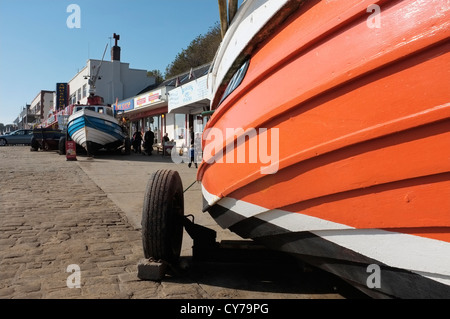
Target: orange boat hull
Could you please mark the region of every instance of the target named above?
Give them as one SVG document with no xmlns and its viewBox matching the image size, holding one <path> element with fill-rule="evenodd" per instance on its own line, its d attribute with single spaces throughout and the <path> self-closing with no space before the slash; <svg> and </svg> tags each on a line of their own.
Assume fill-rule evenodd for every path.
<svg viewBox="0 0 450 319">
<path fill-rule="evenodd" d="M 222 227 L 231 229 L 243 237 L 252 238 L 274 248 L 296 254 L 361 286 L 366 286 L 367 272 L 361 273 L 370 264 L 380 264 L 387 279 L 396 278 L 395 284 L 405 280 L 404 270 L 410 274 L 418 288 L 402 295 L 397 288 L 387 285 L 377 291 L 391 296 L 422 297 L 450 297 L 450 74 L 449 9 L 447 1 L 378 1 L 381 18 L 379 28 L 370 24 L 370 14 L 366 10 L 374 1 L 309 1 L 291 13 L 252 52 L 247 49 L 246 55 L 250 57 L 245 76 L 237 88 L 221 101 L 226 85 L 218 86 L 211 105 L 215 112 L 205 128 L 203 151 L 204 160 L 199 169 L 198 180 L 202 182 L 205 207 Z M 361 269 L 350 274 L 342 266 L 348 261 L 359 263 Z M 337 259 L 344 262 L 339 266 L 330 267 Z M 406 256 L 428 250 L 423 256 Z M 324 259 L 333 259 L 333 263 L 323 263 Z"/>
</svg>

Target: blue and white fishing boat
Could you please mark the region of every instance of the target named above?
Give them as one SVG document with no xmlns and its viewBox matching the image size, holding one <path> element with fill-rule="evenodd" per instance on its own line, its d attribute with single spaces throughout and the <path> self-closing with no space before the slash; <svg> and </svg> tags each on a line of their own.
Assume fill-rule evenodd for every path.
<svg viewBox="0 0 450 319">
<path fill-rule="evenodd" d="M 114 150 L 124 147 L 125 154 L 130 154 L 131 145 L 126 129 L 120 125 L 119 121 L 114 117 L 114 113 L 111 106 L 105 105 L 102 97 L 95 94 L 96 90 L 96 82 L 99 77 L 99 72 L 108 46 L 107 44 L 100 64 L 95 75 L 89 76 L 90 94 L 87 100 L 87 105 L 74 105 L 72 113 L 69 117 L 67 127 L 68 134 L 73 141 L 84 148 L 90 156 L 101 149 Z"/>
<path fill-rule="evenodd" d="M 114 150 L 124 146 L 126 153 L 129 147 L 127 134 L 114 116 L 112 108 L 106 105 L 97 105 L 88 103 L 88 105 L 78 105 L 74 106 L 72 115 L 68 118 L 68 133 L 71 139 L 84 148 L 89 154 L 93 154 L 101 149 Z"/>
</svg>

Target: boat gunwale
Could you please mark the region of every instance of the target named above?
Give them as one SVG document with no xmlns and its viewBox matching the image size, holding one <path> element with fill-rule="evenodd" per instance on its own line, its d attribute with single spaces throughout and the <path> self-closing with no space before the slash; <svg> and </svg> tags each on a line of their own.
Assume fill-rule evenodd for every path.
<svg viewBox="0 0 450 319">
<path fill-rule="evenodd" d="M 381 5 L 391 0 L 365 0 L 361 3 L 359 3 L 345 12 L 344 18 L 340 17 L 341 22 L 330 26 L 324 31 L 285 57 L 278 63 L 259 75 L 254 81 L 254 85 L 249 84 L 249 87 L 254 87 L 265 78 L 268 74 L 272 73 L 276 70 L 281 68 L 297 57 L 298 53 L 314 46 L 319 42 L 331 37 L 338 32 L 350 24 L 351 24 L 365 15 L 368 2 L 371 4 Z M 251 42 L 244 48 L 239 56 L 237 56 L 235 60 L 221 81 L 222 82 L 213 94 L 214 97 L 211 102 L 211 109 L 217 110 L 210 119 L 210 125 L 214 124 L 215 119 L 221 112 L 225 112 L 219 106 L 224 104 L 225 100 L 233 98 L 229 96 L 221 102 L 221 97 L 233 75 L 240 67 L 242 63 L 252 57 L 253 55 L 259 48 L 258 44 L 267 41 L 267 37 L 261 37 L 257 43 Z M 270 18 L 260 31 L 258 32 L 263 34 L 267 33 L 272 29 L 278 29 L 278 23 L 275 28 Z M 309 1 L 303 1 L 297 5 L 300 6 Z M 285 16 L 284 19 L 289 20 L 291 16 Z M 308 10 L 309 8 L 302 7 L 301 10 Z M 320 2 L 320 0 L 316 1 L 311 1 L 311 3 Z M 222 92 L 218 89 L 222 86 Z M 289 6 L 288 2 L 285 6 Z M 265 29 L 269 27 L 269 31 Z M 217 65 L 215 61 L 213 65 Z M 211 73 L 213 74 L 214 68 Z M 396 0 L 397 2 L 402 0 Z"/>
<path fill-rule="evenodd" d="M 367 76 L 391 65 L 402 62 L 436 46 L 448 44 L 448 30 L 445 26 L 450 27 L 450 22 L 447 23 L 438 29 L 442 34 L 437 40 L 428 43 L 423 36 L 417 41 L 409 42 L 404 46 L 399 46 L 390 52 L 374 57 L 372 64 L 376 64 L 380 59 L 382 63 L 372 67 L 369 62 L 360 67 L 355 67 L 351 70 L 347 70 L 339 77 L 335 77 L 310 92 L 306 92 L 301 96 L 292 100 L 303 99 L 301 103 L 306 103 L 308 100 L 316 98 L 340 87 Z M 294 60 L 299 58 L 305 51 L 310 51 L 320 44 L 324 42 L 345 27 L 355 22 L 355 20 L 361 19 L 361 15 L 350 17 L 338 25 L 331 28 L 321 36 L 310 41 L 301 46 L 270 67 L 255 77 L 249 83 L 245 77 L 239 87 L 230 94 L 215 110 L 206 127 L 212 127 L 227 110 L 229 106 L 234 104 L 260 83 L 264 81 L 268 76 L 285 67 Z M 294 103 L 290 100 L 280 107 L 286 113 L 300 103 Z M 256 122 L 260 125 L 270 121 L 279 114 L 277 113 L 268 118 L 263 122 L 256 120 L 248 125 L 248 127 L 255 127 Z M 217 94 L 211 103 L 212 109 L 215 100 L 220 100 L 221 94 Z M 386 55 L 392 55 L 391 60 L 386 60 Z M 354 72 L 356 68 L 360 72 Z M 292 105 L 290 108 L 284 105 Z M 413 43 L 413 47 L 408 46 Z M 349 74 L 353 75 L 350 78 Z"/>
<path fill-rule="evenodd" d="M 212 94 L 213 98 L 210 104 L 210 109 L 216 109 L 212 106 L 219 104 L 222 95 L 225 90 L 228 83 L 231 79 L 236 71 L 240 68 L 242 63 L 248 59 L 258 47 L 260 43 L 264 42 L 266 38 L 265 34 L 270 33 L 269 31 L 277 28 L 284 20 L 289 18 L 290 14 L 307 1 L 305 0 L 288 0 L 264 22 L 261 27 L 235 57 L 228 68 L 219 79 L 217 79 L 218 69 L 217 71 L 218 60 L 222 61 L 224 56 L 229 48 L 229 43 L 231 43 L 234 35 L 239 26 L 238 21 L 240 15 L 245 15 L 248 8 L 245 6 L 250 6 L 250 1 L 244 2 L 238 11 L 216 53 L 216 55 L 212 63 L 210 71 L 207 76 L 213 78 L 212 82 Z M 385 0 L 377 0 L 380 1 L 387 1 Z"/>
</svg>

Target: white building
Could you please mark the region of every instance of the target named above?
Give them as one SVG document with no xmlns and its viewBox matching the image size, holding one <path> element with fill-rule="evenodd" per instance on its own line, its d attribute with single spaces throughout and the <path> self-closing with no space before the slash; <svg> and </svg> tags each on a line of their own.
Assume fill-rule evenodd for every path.
<svg viewBox="0 0 450 319">
<path fill-rule="evenodd" d="M 146 70 L 138 69 L 130 69 L 129 64 L 120 62 L 120 55 L 121 49 L 116 43 L 120 39 L 119 35 L 114 34 L 115 44 L 111 49 L 111 61 L 88 59 L 86 66 L 69 81 L 69 98 L 68 105 L 78 103 L 83 104 L 87 104 L 87 98 L 91 91 L 103 98 L 105 104 L 113 104 L 117 101 L 137 94 L 150 85 L 155 84 L 156 80 L 154 76 L 148 76 Z"/>
<path fill-rule="evenodd" d="M 97 76 L 95 83 L 95 94 L 103 97 L 105 104 L 112 104 L 116 102 L 116 99 L 121 100 L 127 97 L 135 95 L 146 87 L 155 83 L 155 78 L 152 76 L 147 76 L 147 71 L 138 69 L 129 69 L 129 63 L 123 63 L 117 60 L 111 61 L 105 61 L 90 59 L 86 62 L 86 66 L 69 81 L 69 98 L 68 105 L 80 102 L 80 104 L 87 104 L 87 98 L 91 89 L 94 89 L 89 84 L 89 80 Z"/>
<path fill-rule="evenodd" d="M 48 114 L 51 109 L 52 111 L 54 107 L 55 95 L 55 91 L 51 91 L 41 90 L 37 95 L 32 101 L 30 105 L 29 111 L 29 115 L 33 115 L 34 119 L 34 123 L 40 124 Z"/>
</svg>

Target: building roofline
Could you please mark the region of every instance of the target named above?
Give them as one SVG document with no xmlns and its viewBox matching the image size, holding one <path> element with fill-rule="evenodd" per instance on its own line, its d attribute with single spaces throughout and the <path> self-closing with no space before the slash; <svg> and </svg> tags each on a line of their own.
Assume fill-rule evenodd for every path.
<svg viewBox="0 0 450 319">
<path fill-rule="evenodd" d="M 191 69 L 187 71 L 179 74 L 164 81 L 158 85 L 152 85 L 145 88 L 136 95 L 137 96 L 156 89 L 161 87 L 170 86 L 175 86 L 175 83 L 176 79 L 182 77 L 182 78 L 188 76 L 191 71 Z M 208 72 L 212 62 L 210 62 L 194 68 L 191 68 L 194 73 L 199 70 L 204 69 L 208 66 Z M 180 81 L 180 86 L 190 82 L 200 77 L 204 75 L 203 73 L 201 76 L 195 76 L 195 78 L 195 79 L 189 79 L 187 78 L 182 81 Z M 171 82 L 174 82 L 172 85 Z"/>
<path fill-rule="evenodd" d="M 53 94 L 54 93 L 57 91 L 44 90 L 40 90 L 38 94 L 30 101 L 32 101 L 31 103 L 42 94 L 49 93 Z"/>
</svg>

